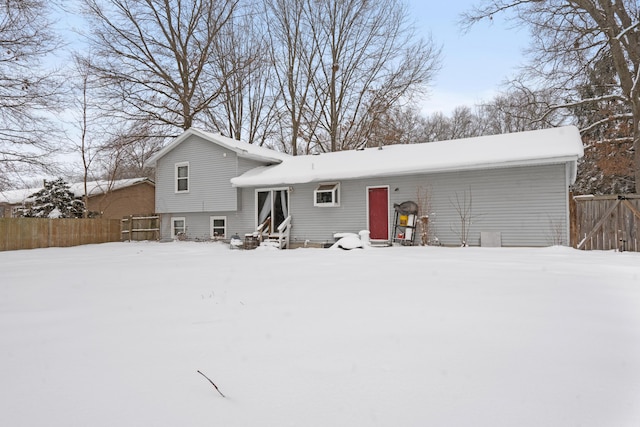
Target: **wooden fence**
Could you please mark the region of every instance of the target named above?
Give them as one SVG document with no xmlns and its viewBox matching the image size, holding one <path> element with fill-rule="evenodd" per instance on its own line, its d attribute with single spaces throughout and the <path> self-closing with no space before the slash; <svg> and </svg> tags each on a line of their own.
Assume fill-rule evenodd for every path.
<svg viewBox="0 0 640 427">
<path fill-rule="evenodd" d="M 572 228 L 572 245 L 578 249 L 597 250 L 640 251 L 640 195 L 578 196 L 573 197 L 573 205 L 571 210 Z"/>
<path fill-rule="evenodd" d="M 0 218 L 0 251 L 54 247 L 64 247 L 100 243 L 120 241 L 121 237 L 120 220 L 116 219 L 51 219 L 29 218 Z"/>
<path fill-rule="evenodd" d="M 143 215 L 141 216 L 131 216 L 123 218 L 121 228 L 122 236 L 122 240 L 136 241 L 149 240 L 160 240 L 160 217 L 156 215 Z"/>
</svg>

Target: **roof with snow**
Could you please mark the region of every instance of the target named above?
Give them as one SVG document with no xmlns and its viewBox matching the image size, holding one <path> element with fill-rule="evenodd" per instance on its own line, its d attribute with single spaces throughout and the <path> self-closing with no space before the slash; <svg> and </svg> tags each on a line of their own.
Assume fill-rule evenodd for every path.
<svg viewBox="0 0 640 427">
<path fill-rule="evenodd" d="M 193 128 L 190 128 L 177 137 L 169 144 L 148 159 L 146 163 L 150 166 L 155 166 L 156 162 L 167 153 L 186 140 L 189 136 L 194 135 L 228 149 L 236 153 L 241 157 L 269 163 L 278 163 L 291 156 L 285 153 L 278 152 L 267 148 L 226 137 L 220 134 L 212 133 Z"/>
<path fill-rule="evenodd" d="M 280 164 L 255 168 L 231 180 L 232 185 L 238 187 L 249 187 L 267 185 L 285 185 L 302 183 L 439 172 L 496 168 L 569 162 L 571 166 L 572 183 L 575 179 L 576 162 L 583 154 L 583 144 L 578 130 L 574 125 L 548 129 L 437 142 L 402 145 L 393 145 L 362 150 L 343 151 L 316 155 L 288 156 Z"/>
<path fill-rule="evenodd" d="M 140 178 L 135 178 L 116 180 L 112 181 L 106 180 L 91 181 L 87 183 L 87 195 L 90 197 L 125 188 L 145 182 L 147 182 L 153 185 L 153 182 L 147 178 L 142 177 Z M 84 182 L 74 183 L 69 185 L 71 191 L 76 197 L 80 197 L 84 196 Z"/>
<path fill-rule="evenodd" d="M 103 194 L 112 191 L 146 182 L 153 184 L 151 180 L 144 178 L 136 178 L 117 180 L 112 181 L 106 180 L 91 181 L 87 182 L 87 192 L 89 197 Z M 41 190 L 44 187 L 11 190 L 0 192 L 0 203 L 15 204 L 20 204 L 29 199 L 31 195 Z M 84 196 L 84 182 L 69 184 L 70 190 L 76 198 Z"/>
<path fill-rule="evenodd" d="M 31 188 L 25 189 L 9 190 L 0 192 L 0 205 L 5 203 L 13 205 L 14 204 L 19 204 L 23 202 L 29 198 L 33 194 L 37 192 L 43 188 L 41 187 L 39 188 Z"/>
</svg>

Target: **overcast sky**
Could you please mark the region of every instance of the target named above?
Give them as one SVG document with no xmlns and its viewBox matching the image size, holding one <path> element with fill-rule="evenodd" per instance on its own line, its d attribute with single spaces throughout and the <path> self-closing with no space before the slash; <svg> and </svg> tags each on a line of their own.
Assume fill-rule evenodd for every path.
<svg viewBox="0 0 640 427">
<path fill-rule="evenodd" d="M 528 34 L 526 30 L 509 28 L 510 24 L 505 22 L 500 16 L 494 18 L 493 23 L 482 23 L 475 26 L 467 33 L 463 33 L 458 23 L 461 13 L 469 10 L 481 0 L 459 0 L 441 1 L 407 0 L 418 33 L 426 37 L 430 34 L 438 45 L 442 45 L 443 61 L 441 70 L 433 82 L 430 95 L 423 104 L 423 111 L 427 113 L 441 111 L 447 114 L 457 106 L 462 105 L 472 106 L 482 100 L 489 100 L 500 88 L 500 84 L 515 73 L 516 68 L 523 60 L 522 50 L 528 43 Z M 61 16 L 58 27 L 69 32 L 68 36 L 73 39 L 78 38 L 70 30 L 81 25 L 81 21 L 71 15 Z"/>
<path fill-rule="evenodd" d="M 429 95 L 422 104 L 422 111 L 427 114 L 439 111 L 449 115 L 455 107 L 464 105 L 472 107 L 478 102 L 491 99 L 500 89 L 500 84 L 508 77 L 514 74 L 518 64 L 523 61 L 522 50 L 528 43 L 528 35 L 527 31 L 512 29 L 499 17 L 495 17 L 492 23 L 482 23 L 463 34 L 458 23 L 462 12 L 468 10 L 480 0 L 455 0 L 443 1 L 407 0 L 418 32 L 427 37 L 430 33 L 437 45 L 442 45 L 443 61 L 441 70 L 437 73 Z M 78 36 L 72 31 L 81 29 L 82 20 L 72 14 L 59 16 L 58 28 L 64 32 L 69 41 L 77 40 Z M 57 56 L 53 61 L 66 61 L 65 56 Z M 74 157 L 73 162 L 78 162 Z"/>
<path fill-rule="evenodd" d="M 447 114 L 458 105 L 473 105 L 482 100 L 488 100 L 500 89 L 500 85 L 505 79 L 514 75 L 517 67 L 524 59 L 522 51 L 528 44 L 528 32 L 524 29 L 514 29 L 500 17 L 495 17 L 492 23 L 482 23 L 473 27 L 469 32 L 463 33 L 458 23 L 461 13 L 470 9 L 474 4 L 478 4 L 479 0 L 428 1 L 420 0 L 409 0 L 409 5 L 419 31 L 426 35 L 431 32 L 433 39 L 443 47 L 443 65 L 433 84 L 430 97 L 423 104 L 424 112 L 442 111 Z"/>
</svg>

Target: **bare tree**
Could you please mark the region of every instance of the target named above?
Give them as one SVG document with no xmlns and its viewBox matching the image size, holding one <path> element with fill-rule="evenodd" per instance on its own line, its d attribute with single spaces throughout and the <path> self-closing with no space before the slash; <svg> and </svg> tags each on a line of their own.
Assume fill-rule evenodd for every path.
<svg viewBox="0 0 640 427">
<path fill-rule="evenodd" d="M 265 0 L 264 24 L 268 29 L 270 60 L 273 66 L 275 78 L 275 86 L 274 90 L 281 105 L 282 117 L 281 125 L 279 129 L 279 137 L 286 144 L 281 148 L 296 156 L 301 147 L 307 154 L 310 150 L 311 135 L 315 132 L 316 123 L 307 123 L 306 130 L 303 127 L 306 112 L 316 110 L 318 103 L 311 98 L 311 78 L 317 71 L 318 64 L 314 59 L 316 53 L 307 12 L 307 0 Z M 304 147 L 299 146 L 299 139 L 303 139 Z"/>
<path fill-rule="evenodd" d="M 75 68 L 74 73 L 75 81 L 73 85 L 76 94 L 74 101 L 76 107 L 77 117 L 76 125 L 79 132 L 76 148 L 80 155 L 82 164 L 82 176 L 84 192 L 83 203 L 84 201 L 84 211 L 83 216 L 88 218 L 88 212 L 86 208 L 88 205 L 88 191 L 87 184 L 89 180 L 91 166 L 99 151 L 99 147 L 94 146 L 90 129 L 93 118 L 91 113 L 92 107 L 90 101 L 90 89 L 92 85 L 94 76 L 91 71 L 91 56 L 83 57 L 77 54 L 74 57 Z"/>
<path fill-rule="evenodd" d="M 461 196 L 458 192 L 455 192 L 455 201 L 451 199 L 449 200 L 451 204 L 458 216 L 459 223 L 455 226 L 452 222 L 450 228 L 459 238 L 461 246 L 465 247 L 469 246 L 469 236 L 472 224 L 475 217 L 472 210 L 472 193 L 470 188 L 468 192 L 465 190 Z"/>
<path fill-rule="evenodd" d="M 534 130 L 561 125 L 568 120 L 572 120 L 571 112 L 567 110 L 563 111 L 556 109 L 549 110 L 551 106 L 556 105 L 559 101 L 552 91 L 547 89 L 532 90 L 517 79 L 509 83 L 509 90 L 477 105 L 476 115 L 480 127 L 479 134 L 488 135 Z"/>
<path fill-rule="evenodd" d="M 105 181 L 103 190 L 108 193 L 111 189 L 116 179 L 150 176 L 152 172 L 144 168 L 144 161 L 152 154 L 160 148 L 163 139 L 147 137 L 151 132 L 148 122 L 128 122 L 116 119 L 100 108 L 99 100 L 95 99 L 93 94 L 100 89 L 101 81 L 95 73 L 92 64 L 94 57 L 90 54 L 83 55 L 75 54 L 74 59 L 75 68 L 69 79 L 71 83 L 73 108 L 69 111 L 74 120 L 72 124 L 76 131 L 70 133 L 71 144 L 80 156 L 82 168 L 81 178 L 84 185 L 84 202 L 87 207 L 89 193 L 88 182 L 98 180 Z M 85 210 L 85 217 L 90 213 Z"/>
<path fill-rule="evenodd" d="M 120 112 L 125 119 L 137 122 L 149 122 L 151 131 L 155 128 L 168 128 L 169 135 L 177 129 L 189 129 L 204 110 L 218 99 L 228 75 L 214 66 L 212 59 L 222 28 L 228 23 L 239 0 L 81 0 L 93 28 L 89 38 L 96 55 L 95 70 L 109 86 L 103 94 L 114 112 Z"/>
<path fill-rule="evenodd" d="M 475 114 L 471 107 L 465 106 L 458 106 L 453 111 L 450 120 L 450 128 L 451 132 L 450 139 L 457 139 L 468 138 L 480 135 L 483 133 L 479 122 L 477 114 Z"/>
<path fill-rule="evenodd" d="M 354 148 L 366 141 L 377 118 L 404 99 L 426 88 L 439 66 L 440 51 L 431 41 L 417 40 L 410 26 L 406 5 L 398 0 L 383 0 L 375 2 L 360 0 L 348 0 L 337 2 L 332 0 L 308 1 L 311 28 L 319 71 L 312 76 L 313 97 L 319 101 L 319 108 L 311 120 L 320 124 L 316 136 L 320 149 L 324 151 L 335 151 Z"/>
<path fill-rule="evenodd" d="M 418 214 L 420 241 L 420 245 L 424 246 L 436 243 L 435 234 L 433 228 L 429 226 L 430 215 L 432 215 L 431 196 L 431 187 L 427 185 L 428 186 L 418 186 L 416 192 L 416 202 L 419 209 Z"/>
<path fill-rule="evenodd" d="M 433 113 L 425 118 L 422 127 L 422 137 L 420 142 L 442 141 L 480 136 L 485 134 L 486 127 L 476 109 L 466 106 L 457 106 L 448 117 L 441 112 Z"/>
<path fill-rule="evenodd" d="M 529 26 L 533 37 L 530 51 L 531 63 L 526 72 L 527 80 L 555 90 L 562 95 L 562 101 L 548 107 L 548 111 L 563 108 L 570 108 L 606 99 L 618 101 L 628 107 L 627 111 L 609 115 L 588 126 L 595 126 L 608 122 L 629 121 L 631 125 L 629 139 L 633 142 L 634 156 L 634 172 L 636 184 L 640 181 L 640 4 L 635 0 L 516 0 L 486 0 L 478 7 L 464 15 L 463 20 L 469 26 L 483 19 L 490 19 L 497 13 L 509 13 L 518 22 Z M 613 80 L 596 83 L 608 87 L 607 91 L 589 98 L 580 90 L 589 79 L 589 71 L 607 56 L 611 59 L 611 76 Z"/>
<path fill-rule="evenodd" d="M 50 112 L 58 110 L 61 84 L 55 73 L 42 66 L 43 59 L 61 46 L 52 29 L 52 22 L 49 18 L 50 4 L 40 0 L 0 0 L 0 187 L 8 186 L 21 172 L 48 169 L 52 167 L 52 155 L 58 147 L 55 143 L 57 130 L 52 121 Z"/>
<path fill-rule="evenodd" d="M 376 117 L 375 122 L 371 123 L 369 135 L 366 141 L 366 146 L 373 147 L 385 145 L 420 143 L 429 141 L 425 137 L 425 128 L 427 120 L 414 106 L 395 106 Z"/>
<path fill-rule="evenodd" d="M 431 114 L 425 118 L 422 131 L 424 142 L 441 141 L 451 139 L 450 122 L 449 118 L 443 112 L 437 112 Z"/>
<path fill-rule="evenodd" d="M 143 121 L 139 122 L 126 122 L 114 127 L 107 135 L 108 139 L 104 141 L 98 157 L 98 161 L 100 165 L 100 177 L 110 181 L 119 179 L 145 177 L 152 178 L 154 171 L 146 165 L 146 160 L 163 147 L 166 138 L 159 136 L 153 136 L 149 123 Z"/>
<path fill-rule="evenodd" d="M 542 91 L 533 91 L 523 86 L 518 86 L 512 81 L 510 90 L 491 99 L 480 103 L 473 107 L 465 106 L 458 106 L 448 115 L 438 112 L 423 116 L 413 107 L 393 107 L 383 114 L 370 135 L 367 146 L 383 144 L 432 142 L 497 134 L 533 130 L 561 124 L 566 120 L 567 114 L 562 114 L 557 110 L 547 114 L 547 109 L 551 102 L 550 93 Z M 540 120 L 540 115 L 545 115 L 544 120 Z"/>
<path fill-rule="evenodd" d="M 401 0 L 368 1 L 364 0 L 266 0 L 272 47 L 272 59 L 276 68 L 278 91 L 288 118 L 282 133 L 290 136 L 292 153 L 296 155 L 300 138 L 303 142 L 305 151 L 335 151 L 354 148 L 365 144 L 376 132 L 380 133 L 381 118 L 389 111 L 425 88 L 439 66 L 439 49 L 430 41 L 416 40 L 409 24 L 406 6 Z"/>
<path fill-rule="evenodd" d="M 206 110 L 211 122 L 222 133 L 238 140 L 243 139 L 250 143 L 262 145 L 273 136 L 274 128 L 277 120 L 276 99 L 270 85 L 274 72 L 269 57 L 269 51 L 265 28 L 258 16 L 257 6 L 249 3 L 238 12 L 221 31 L 221 36 L 216 44 L 212 62 L 227 78 L 223 80 L 219 105 L 212 106 Z"/>
</svg>

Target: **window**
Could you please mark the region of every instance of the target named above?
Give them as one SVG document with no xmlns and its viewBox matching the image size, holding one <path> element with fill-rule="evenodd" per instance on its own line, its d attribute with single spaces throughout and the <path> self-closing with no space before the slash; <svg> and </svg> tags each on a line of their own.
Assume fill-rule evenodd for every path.
<svg viewBox="0 0 640 427">
<path fill-rule="evenodd" d="M 182 163 L 177 163 L 175 166 L 175 170 L 176 184 L 175 191 L 178 193 L 185 192 L 189 191 L 189 162 L 184 162 Z"/>
<path fill-rule="evenodd" d="M 210 233 L 211 239 L 217 240 L 222 239 L 226 237 L 226 217 L 222 216 L 211 216 L 210 219 Z"/>
<path fill-rule="evenodd" d="M 171 217 L 171 238 L 176 239 L 182 240 L 186 238 L 186 219 L 183 217 Z"/>
<path fill-rule="evenodd" d="M 340 206 L 339 193 L 339 183 L 333 183 L 331 184 L 320 184 L 314 192 L 314 206 L 327 207 L 335 207 Z"/>
</svg>

